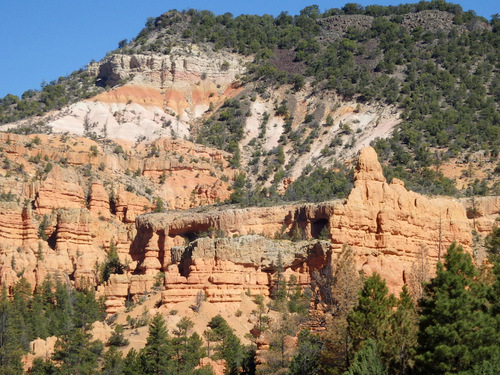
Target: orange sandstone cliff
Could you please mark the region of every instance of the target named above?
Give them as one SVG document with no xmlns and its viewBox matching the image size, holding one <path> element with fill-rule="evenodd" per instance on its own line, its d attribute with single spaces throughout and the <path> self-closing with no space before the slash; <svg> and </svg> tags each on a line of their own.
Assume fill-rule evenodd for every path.
<svg viewBox="0 0 500 375">
<path fill-rule="evenodd" d="M 296 274 L 302 285 L 310 283 L 310 273 L 325 266 L 325 262 L 341 250 L 343 245 L 352 246 L 355 251 L 358 267 L 366 273 L 378 272 L 386 279 L 391 291 L 397 291 L 407 282 L 412 265 L 420 255 L 422 246 L 427 248 L 430 261 L 434 264 L 452 242 L 460 243 L 467 251 L 471 251 L 473 222 L 468 217 L 463 203 L 456 199 L 441 197 L 428 197 L 406 190 L 402 182 L 395 178 L 389 185 L 385 180 L 375 152 L 372 148 L 365 148 L 360 151 L 354 177 L 354 187 L 347 199 L 314 204 L 288 205 L 260 208 L 235 208 L 227 207 L 209 210 L 195 210 L 142 215 L 136 219 L 137 234 L 131 247 L 131 256 L 138 265 L 137 270 L 144 275 L 165 272 L 163 303 L 175 303 L 187 298 L 194 300 L 200 292 L 207 300 L 224 302 L 239 301 L 242 293 L 248 290 L 267 295 L 271 286 L 271 274 L 275 269 L 278 253 L 283 254 L 283 262 L 287 272 Z M 297 233 L 302 233 L 306 241 L 295 243 L 290 241 L 269 239 Z M 480 221 L 491 225 L 499 210 L 492 207 L 485 212 Z M 184 247 L 184 243 L 201 236 L 209 236 Z M 330 242 L 314 241 L 326 233 Z M 212 238 L 221 234 L 231 238 Z"/>
<path fill-rule="evenodd" d="M 236 208 L 231 206 L 212 206 L 145 214 L 156 206 L 152 194 L 163 198 L 169 208 L 188 208 L 226 199 L 229 195 L 227 179 L 219 178 L 224 174 L 231 179 L 236 171 L 229 168 L 226 153 L 178 140 L 162 140 L 117 152 L 115 144 L 109 147 L 87 140 L 62 140 L 58 137 L 43 136 L 42 142 L 33 144 L 33 137 L 0 134 L 5 145 L 4 156 L 10 166 L 0 183 L 3 193 L 11 192 L 10 201 L 0 203 L 0 283 L 8 288 L 24 276 L 34 288 L 48 275 L 55 274 L 77 285 L 83 282 L 101 283 L 99 269 L 112 242 L 125 268 L 124 274 L 114 275 L 98 288 L 98 293 L 105 296 L 108 314 L 124 309 L 126 299 L 146 293 L 157 287 L 163 288 L 161 300 L 166 305 L 203 298 L 215 303 L 240 302 L 244 293 L 269 295 L 279 253 L 287 275 L 294 274 L 301 285 L 309 285 L 312 273 L 334 260 L 345 244 L 354 248 L 359 269 L 369 273 L 377 271 L 387 280 L 391 291 L 398 291 L 408 280 L 412 266 L 425 246 L 431 263 L 435 263 L 454 240 L 468 251 L 473 251 L 473 229 L 483 236 L 488 233 L 500 211 L 499 197 L 488 197 L 463 200 L 441 197 L 428 197 L 406 190 L 401 180 L 386 182 L 375 152 L 371 147 L 360 151 L 354 177 L 354 187 L 347 199 L 313 204 L 294 204 L 271 207 Z M 25 168 L 11 166 L 25 154 L 36 162 L 27 162 Z M 47 169 L 48 160 L 65 159 Z M 296 242 L 286 240 L 297 235 L 303 240 Z M 153 191 L 149 196 L 144 186 Z"/>
</svg>

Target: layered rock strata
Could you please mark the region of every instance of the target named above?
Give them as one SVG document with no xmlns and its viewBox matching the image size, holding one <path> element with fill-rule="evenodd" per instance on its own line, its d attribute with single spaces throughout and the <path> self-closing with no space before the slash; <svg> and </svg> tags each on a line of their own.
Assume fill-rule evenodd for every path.
<svg viewBox="0 0 500 375">
<path fill-rule="evenodd" d="M 205 212 L 201 210 L 142 215 L 135 220 L 138 232 L 131 249 L 131 257 L 138 262 L 141 273 L 164 271 L 167 291 L 163 295 L 164 303 L 179 301 L 183 298 L 193 298 L 200 290 L 204 290 L 206 297 L 214 301 L 238 301 L 237 295 L 245 288 L 256 288 L 255 292 L 266 294 L 271 286 L 269 275 L 262 270 L 272 259 L 267 251 L 261 252 L 263 238 L 245 237 L 241 240 L 200 240 L 183 252 L 190 255 L 189 266 L 185 266 L 176 245 L 200 236 L 220 234 L 231 237 L 258 234 L 268 237 L 300 236 L 304 239 L 313 239 L 328 236 L 332 253 L 339 253 L 343 245 L 353 246 L 358 267 L 367 273 L 378 272 L 386 279 L 392 291 L 398 291 L 407 280 L 413 263 L 420 256 L 422 247 L 427 248 L 430 262 L 436 262 L 452 242 L 457 242 L 470 252 L 472 245 L 472 221 L 468 217 L 464 205 L 456 199 L 440 197 L 428 197 L 406 190 L 403 183 L 395 178 L 389 185 L 385 179 L 373 148 L 365 148 L 360 153 L 354 176 L 354 187 L 347 199 L 314 204 L 291 205 L 261 208 L 226 208 Z M 294 246 L 289 244 L 283 248 L 283 255 L 295 257 Z M 494 207 L 482 219 L 491 225 Z M 244 261 L 238 258 L 245 252 L 240 249 L 246 249 L 249 258 Z M 251 254 L 258 254 L 259 262 L 251 261 Z M 304 267 L 305 273 L 310 273 L 311 267 Z M 153 261 L 152 254 L 157 254 L 157 261 Z M 310 279 L 302 278 L 305 284 Z"/>
<path fill-rule="evenodd" d="M 194 300 L 201 294 L 202 298 L 210 302 L 241 302 L 243 293 L 263 295 L 267 296 L 270 292 L 270 287 L 273 283 L 272 273 L 279 265 L 286 269 L 286 276 L 295 275 L 298 284 L 305 286 L 310 284 L 310 271 L 325 263 L 325 258 L 330 246 L 327 241 L 318 242 L 296 243 L 285 241 L 270 240 L 262 236 L 250 235 L 236 238 L 226 238 L 214 239 L 206 237 L 196 240 L 186 247 L 175 247 L 171 249 L 172 263 L 167 268 L 165 276 L 165 285 L 166 291 L 162 292 L 162 300 L 163 304 L 181 302 L 188 298 Z"/>
</svg>

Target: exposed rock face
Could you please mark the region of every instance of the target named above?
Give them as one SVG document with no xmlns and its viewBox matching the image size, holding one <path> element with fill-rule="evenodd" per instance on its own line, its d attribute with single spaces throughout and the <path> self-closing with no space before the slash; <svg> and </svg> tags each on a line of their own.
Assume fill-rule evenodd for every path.
<svg viewBox="0 0 500 375">
<path fill-rule="evenodd" d="M 408 30 L 412 30 L 418 27 L 435 32 L 440 30 L 448 32 L 453 29 L 462 32 L 466 30 L 466 25 L 458 25 L 454 23 L 454 15 L 447 12 L 436 10 L 425 10 L 414 13 L 408 13 L 401 16 L 401 25 Z M 375 17 L 366 15 L 334 15 L 318 21 L 324 28 L 323 33 L 330 34 L 336 38 L 342 37 L 349 27 L 353 27 L 362 31 L 370 28 Z M 489 23 L 478 21 L 472 26 L 476 29 L 490 29 Z"/>
<path fill-rule="evenodd" d="M 0 247 L 5 248 L 17 246 L 23 247 L 32 245 L 36 242 L 38 238 L 36 229 L 31 219 L 31 210 L 28 208 L 22 208 L 15 202 L 0 202 Z"/>
<path fill-rule="evenodd" d="M 126 103 L 131 101 L 143 107 L 157 108 L 159 114 L 167 119 L 175 119 L 175 115 L 179 115 L 182 121 L 192 120 L 198 117 L 208 110 L 210 103 L 217 104 L 232 91 L 231 86 L 238 74 L 242 74 L 245 69 L 241 56 L 235 54 L 219 53 L 203 51 L 194 45 L 188 50 L 175 46 L 169 55 L 152 54 L 144 55 L 139 54 L 131 55 L 113 55 L 100 62 L 89 65 L 89 74 L 93 74 L 106 85 L 115 86 L 120 82 L 131 80 L 132 82 L 126 86 L 98 95 L 95 100 L 105 103 Z M 170 110 L 174 113 L 173 117 L 168 116 Z"/>
<path fill-rule="evenodd" d="M 95 265 L 103 262 L 105 258 L 105 252 L 99 249 L 93 244 L 90 229 L 90 217 L 89 212 L 85 209 L 77 210 L 66 210 L 59 212 L 58 216 L 57 233 L 55 249 L 56 254 L 68 254 L 71 264 L 75 265 L 75 270 L 73 276 L 77 286 L 90 282 L 91 285 L 96 283 L 97 278 Z"/>
<path fill-rule="evenodd" d="M 353 190 L 345 201 L 334 201 L 317 204 L 293 205 L 262 208 L 229 209 L 207 212 L 186 211 L 143 215 L 136 219 L 138 234 L 132 247 L 132 258 L 140 263 L 142 272 L 157 272 L 159 262 L 165 274 L 167 291 L 163 295 L 163 302 L 168 303 L 194 297 L 201 289 L 211 301 L 236 301 L 238 293 L 247 288 L 270 288 L 270 277 L 266 283 L 262 272 L 272 270 L 273 258 L 271 250 L 283 246 L 282 253 L 287 262 L 287 266 L 292 270 L 298 263 L 306 276 L 300 280 L 305 285 L 308 281 L 311 258 L 291 245 L 251 236 L 238 239 L 200 239 L 184 250 L 172 246 L 173 242 L 196 237 L 202 232 L 213 233 L 221 231 L 227 236 L 243 236 L 254 232 L 269 237 L 276 235 L 302 233 L 305 238 L 318 238 L 326 233 L 331 241 L 330 249 L 332 253 L 339 252 L 345 243 L 355 249 L 358 266 L 367 273 L 378 272 L 386 279 L 391 290 L 397 292 L 406 281 L 412 264 L 420 254 L 421 245 L 427 247 L 432 261 L 443 255 L 447 247 L 455 241 L 470 252 L 472 244 L 472 222 L 467 217 L 465 208 L 458 200 L 449 198 L 430 198 L 406 190 L 402 182 L 396 179 L 389 184 L 385 180 L 375 152 L 372 148 L 365 148 L 360 152 L 354 178 L 355 182 Z M 158 262 L 152 262 L 151 254 L 158 254 Z M 316 269 L 321 268 L 324 264 L 315 265 Z M 327 258 L 324 250 L 321 259 Z"/>
<path fill-rule="evenodd" d="M 174 137 L 185 138 L 191 135 L 189 122 L 198 119 L 212 107 L 217 107 L 240 90 L 235 78 L 246 70 L 246 61 L 250 61 L 250 57 L 244 57 L 235 54 L 200 50 L 197 46 L 193 45 L 188 48 L 173 47 L 170 55 L 158 54 L 112 55 L 99 62 L 90 64 L 87 71 L 104 85 L 115 87 L 89 100 L 72 104 L 57 112 L 45 115 L 42 120 L 53 133 L 70 133 L 80 136 L 97 136 L 115 140 L 119 139 L 135 142 L 143 139 L 152 140 L 164 137 Z M 29 120 L 20 122 L 26 125 Z"/>
<path fill-rule="evenodd" d="M 0 133 L 0 143 L 3 148 L 3 161 L 0 167 L 0 192 L 4 201 L 0 203 L 0 283 L 9 289 L 24 276 L 34 289 L 46 276 L 54 274 L 77 285 L 83 282 L 96 283 L 99 275 L 98 264 L 103 262 L 111 243 L 115 245 L 121 261 L 129 266 L 127 271 L 134 271 L 139 263 L 130 255 L 130 246 L 136 234 L 134 223 L 137 216 L 154 208 L 153 196 L 163 198 L 165 208 L 185 208 L 203 204 L 211 204 L 229 197 L 229 187 L 235 171 L 229 167 L 229 154 L 180 139 L 159 139 L 154 143 L 138 144 L 133 148 L 125 142 L 119 145 L 107 142 L 98 143 L 88 139 L 49 135 L 23 135 Z M 152 265 L 165 255 L 152 252 L 146 257 L 151 260 L 144 269 L 147 275 L 136 275 L 126 279 L 126 292 L 142 293 L 154 285 L 154 277 L 161 267 Z M 168 240 L 169 246 L 180 245 L 183 238 Z"/>
<path fill-rule="evenodd" d="M 33 362 L 36 358 L 40 358 L 45 361 L 51 357 L 55 350 L 55 345 L 57 341 L 57 337 L 51 336 L 45 340 L 38 338 L 30 343 L 30 352 L 23 357 L 23 367 L 25 372 L 29 372 L 33 366 Z"/>
<path fill-rule="evenodd" d="M 226 363 L 224 359 L 220 359 L 216 361 L 212 359 L 209 357 L 205 357 L 201 359 L 200 360 L 200 364 L 195 369 L 203 368 L 206 367 L 211 369 L 214 374 L 215 375 L 223 375 L 225 374 L 226 366 L 227 368 Z"/>
<path fill-rule="evenodd" d="M 90 198 L 89 205 L 89 210 L 91 214 L 100 216 L 106 219 L 109 219 L 111 215 L 110 210 L 110 199 L 108 194 L 101 183 L 97 182 L 93 182 L 91 188 Z"/>
<path fill-rule="evenodd" d="M 168 265 L 165 279 L 166 291 L 162 292 L 162 302 L 166 304 L 184 301 L 187 297 L 193 300 L 200 294 L 209 302 L 241 302 L 243 293 L 269 295 L 272 283 L 271 272 L 275 270 L 280 261 L 280 255 L 283 267 L 289 270 L 288 274 L 295 274 L 298 283 L 304 286 L 310 284 L 309 274 L 311 269 L 323 264 L 329 248 L 329 242 L 295 243 L 271 240 L 261 236 L 252 235 L 235 238 L 228 238 L 212 239 L 207 237 L 196 240 L 186 247 L 175 247 L 171 249 L 172 259 L 172 264 Z"/>
<path fill-rule="evenodd" d="M 322 268 L 346 244 L 354 247 L 359 268 L 368 273 L 376 271 L 386 278 L 392 291 L 397 291 L 407 280 L 408 273 L 422 246 L 426 246 L 433 263 L 453 240 L 472 250 L 472 227 L 484 236 L 492 227 L 495 218 L 500 212 L 499 197 L 487 197 L 460 201 L 448 198 L 429 198 L 406 190 L 398 179 L 387 184 L 373 148 L 361 150 L 355 173 L 354 188 L 347 199 L 313 204 L 297 204 L 258 208 L 236 208 L 228 206 L 171 211 L 161 214 L 142 214 L 152 209 L 154 203 L 147 198 L 145 186 L 155 189 L 154 196 L 164 197 L 165 207 L 186 208 L 225 199 L 230 193 L 221 177 L 234 178 L 234 170 L 230 169 L 226 153 L 180 140 L 163 139 L 150 144 L 142 144 L 119 153 L 106 151 L 105 145 L 97 145 L 91 141 L 60 141 L 55 137 L 44 138 L 41 143 L 26 147 L 33 137 L 0 134 L 4 141 L 6 158 L 16 158 L 26 153 L 40 160 L 39 164 L 28 162 L 23 172 L 29 175 L 45 168 L 46 160 L 67 159 L 67 166 L 54 165 L 50 171 L 33 182 L 23 182 L 16 175 L 0 179 L 0 189 L 20 197 L 19 201 L 0 202 L 0 283 L 10 289 L 22 274 L 34 288 L 48 275 L 55 274 L 79 286 L 82 281 L 96 283 L 99 275 L 96 265 L 105 261 L 106 250 L 114 243 L 121 261 L 127 265 L 124 275 L 112 275 L 106 284 L 99 288 L 99 294 L 107 296 L 106 309 L 111 313 L 122 309 L 127 298 L 142 294 L 162 282 L 160 271 L 165 274 L 162 301 L 167 304 L 190 298 L 194 302 L 200 291 L 211 302 L 238 302 L 245 291 L 269 295 L 278 252 L 282 254 L 286 274 L 294 274 L 302 286 L 310 283 L 310 272 Z M 288 237 L 308 239 L 329 238 L 329 246 L 316 241 L 308 243 L 264 239 Z M 86 180 L 80 173 L 84 165 L 97 178 Z M 224 236 L 236 238 L 201 238 L 186 248 L 185 243 L 207 235 L 211 237 Z M 135 171 L 135 176 L 121 175 L 127 170 Z M 21 204 L 26 199 L 32 202 L 23 208 Z M 119 177 L 111 179 L 102 171 Z"/>
<path fill-rule="evenodd" d="M 500 216 L 500 197 L 496 196 L 488 196 L 486 197 L 463 198 L 459 199 L 466 209 L 468 218 L 471 220 L 475 230 L 482 235 L 485 235 L 491 232 L 496 219 Z M 500 224 L 497 220 L 497 225 Z"/>
<path fill-rule="evenodd" d="M 52 209 L 67 208 L 79 208 L 83 206 L 85 201 L 85 196 L 82 188 L 78 183 L 78 176 L 73 170 L 55 166 L 41 185 L 38 191 L 35 203 L 39 214 L 45 214 L 50 213 Z"/>
<path fill-rule="evenodd" d="M 130 223 L 134 222 L 137 216 L 150 210 L 151 205 L 148 199 L 144 197 L 138 196 L 131 192 L 126 191 L 121 185 L 116 195 L 116 215 L 118 219 L 126 223 Z"/>
<path fill-rule="evenodd" d="M 419 253 L 420 246 L 426 246 L 432 259 L 436 260 L 441 249 L 441 255 L 450 244 L 455 241 L 470 251 L 472 243 L 471 227 L 464 208 L 458 200 L 445 198 L 429 198 L 406 190 L 402 182 L 394 178 L 390 185 L 385 182 L 375 151 L 371 148 L 366 148 L 360 151 L 354 179 L 354 187 L 344 205 L 338 207 L 330 221 L 330 234 L 334 243 L 347 243 L 357 250 L 359 262 L 367 273 L 379 272 L 393 288 L 401 286 L 405 279 L 411 263 Z"/>
<path fill-rule="evenodd" d="M 77 286 L 82 282 L 94 284 L 96 280 L 96 263 L 102 262 L 105 258 L 105 252 L 98 247 L 92 240 L 89 212 L 85 209 L 77 209 L 59 210 L 55 218 L 56 224 L 52 238 L 47 242 L 38 238 L 33 219 L 28 209 L 21 210 L 14 202 L 0 204 L 0 235 L 6 239 L 0 247 L 0 283 L 9 289 L 17 282 L 20 277 L 24 277 L 31 285 L 33 289 L 42 282 L 47 275 L 71 275 L 74 279 Z M 8 223 L 2 220 L 8 218 Z"/>
<path fill-rule="evenodd" d="M 241 55 L 200 51 L 197 46 L 193 46 L 189 52 L 181 48 L 176 48 L 168 55 L 156 55 L 152 54 L 144 55 L 139 54 L 129 55 L 113 55 L 98 63 L 90 64 L 89 73 L 94 74 L 106 84 L 113 86 L 122 81 L 137 77 L 142 84 L 163 89 L 171 87 L 179 82 L 185 82 L 193 79 L 202 80 L 202 73 L 209 80 L 232 82 L 236 74 L 242 73 L 244 68 L 236 62 L 241 59 Z M 224 61 L 236 63 L 223 67 Z"/>
</svg>

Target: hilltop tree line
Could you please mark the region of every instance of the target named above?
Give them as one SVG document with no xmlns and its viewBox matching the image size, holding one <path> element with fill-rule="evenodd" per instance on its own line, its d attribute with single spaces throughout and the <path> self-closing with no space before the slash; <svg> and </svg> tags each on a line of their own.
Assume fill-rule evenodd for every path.
<svg viewBox="0 0 500 375">
<path fill-rule="evenodd" d="M 494 15 L 488 28 L 479 26 L 487 21 L 477 16 L 472 11 L 463 12 L 460 6 L 441 1 L 423 2 L 416 4 L 407 4 L 394 7 L 347 5 L 341 9 L 331 9 L 321 13 L 316 6 L 307 7 L 294 17 L 282 12 L 278 17 L 266 16 L 242 16 L 234 18 L 229 14 L 217 16 L 208 11 L 167 14 L 150 23 L 150 31 L 160 31 L 167 20 L 185 20 L 184 39 L 197 43 L 213 43 L 214 49 L 227 48 L 239 53 L 255 55 L 255 59 L 242 81 L 246 83 L 256 82 L 256 91 L 261 94 L 282 84 L 290 84 L 294 90 L 301 90 L 307 80 L 312 83 L 314 94 L 330 89 L 349 100 L 354 99 L 361 103 L 380 102 L 402 108 L 402 122 L 388 140 L 375 140 L 374 145 L 382 159 L 388 163 L 386 174 L 403 179 L 411 189 L 424 193 L 453 195 L 457 193 L 453 181 L 443 176 L 438 167 L 447 159 L 484 150 L 487 157 L 497 158 L 499 152 L 498 71 L 499 19 Z M 197 141 L 238 153 L 237 142 L 241 139 L 246 109 L 238 113 L 233 111 L 229 123 L 227 104 L 203 125 Z M 403 24 L 403 15 L 424 10 L 439 10 L 453 14 L 453 26 L 448 30 L 439 29 L 409 28 Z M 358 14 L 374 17 L 371 26 L 363 30 L 352 26 L 339 38 L 327 37 L 324 24 L 331 15 L 347 15 Z M 284 144 L 287 139 L 299 145 L 293 151 L 299 154 L 307 147 L 309 139 L 290 131 L 279 140 Z M 293 51 L 294 59 L 290 67 L 275 57 L 288 50 Z M 475 193 L 486 194 L 490 191 L 483 187 Z M 229 142 L 225 144 L 220 142 L 222 134 Z M 295 68 L 300 63 L 303 68 L 297 72 Z M 458 29 L 465 25 L 465 33 Z M 493 194 L 500 187 L 493 186 Z"/>
<path fill-rule="evenodd" d="M 170 11 L 156 18 L 147 19 L 145 28 L 131 42 L 121 41 L 117 53 L 169 53 L 173 45 L 196 43 L 204 44 L 215 51 L 223 49 L 255 57 L 247 72 L 240 80 L 257 94 L 265 95 L 266 91 L 285 84 L 291 85 L 292 91 L 302 90 L 307 83 L 311 83 L 313 94 L 319 95 L 327 89 L 349 100 L 353 99 L 361 103 L 382 103 L 400 108 L 402 122 L 388 140 L 376 140 L 374 144 L 380 157 L 387 162 L 386 174 L 400 178 L 413 190 L 434 194 L 456 194 L 454 183 L 440 172 L 440 165 L 450 157 L 468 156 L 477 151 L 483 151 L 487 157 L 497 158 L 500 148 L 500 121 L 498 108 L 500 81 L 498 74 L 500 18 L 494 14 L 489 22 L 472 11 L 464 12 L 460 6 L 440 0 L 394 6 L 364 6 L 354 3 L 321 12 L 317 5 L 308 6 L 294 16 L 282 11 L 277 17 L 248 15 L 234 16 L 230 13 L 218 15 L 206 10 Z M 10 94 L 0 100 L 0 124 L 43 113 L 92 94 L 98 88 L 85 71 L 81 71 L 43 86 L 41 91 L 29 90 L 20 98 Z M 245 117 L 248 113 L 248 105 L 239 100 L 229 100 L 205 121 L 197 135 L 197 141 L 233 152 L 233 166 L 238 166 L 240 158 L 238 142 L 242 139 Z M 405 16 L 429 10 L 446 12 L 452 15 L 452 26 L 448 28 L 409 27 L 403 22 Z M 348 27 L 342 35 L 332 36 L 327 27 L 330 17 L 360 15 L 372 17 L 371 26 L 364 28 Z M 293 142 L 293 154 L 300 155 L 307 151 L 313 138 L 320 136 L 318 131 L 304 135 L 291 129 L 292 120 L 284 113 L 287 131 L 279 142 Z M 500 186 L 478 182 L 470 189 L 473 194 L 497 193 Z M 31 126 L 18 130 L 25 132 L 39 131 L 41 127 Z M 262 177 L 268 177 L 271 171 L 266 169 Z M 281 173 L 279 166 L 271 172 Z M 290 54 L 291 60 L 281 57 Z M 285 175 L 287 166 L 281 166 Z"/>
</svg>

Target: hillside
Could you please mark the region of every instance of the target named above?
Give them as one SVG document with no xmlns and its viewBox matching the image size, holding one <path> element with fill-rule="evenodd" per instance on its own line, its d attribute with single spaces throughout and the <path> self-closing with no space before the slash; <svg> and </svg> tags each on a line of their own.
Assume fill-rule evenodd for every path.
<svg viewBox="0 0 500 375">
<path fill-rule="evenodd" d="M 485 194 L 498 192 L 498 37 L 496 19 L 489 23 L 453 4 L 423 2 L 416 5 L 389 7 L 347 6 L 322 13 L 314 6 L 305 8 L 299 16 L 242 16 L 234 18 L 229 14 L 217 16 L 207 11 L 168 12 L 155 19 L 149 19 L 145 27 L 133 41 L 123 43 L 103 60 L 58 82 L 52 83 L 39 92 L 28 92 L 20 99 L 7 96 L 2 101 L 2 123 L 56 109 L 48 115 L 4 127 L 16 127 L 18 132 L 65 131 L 97 138 L 153 139 L 174 134 L 234 153 L 233 165 L 245 168 L 253 196 L 263 189 L 281 190 L 283 177 L 294 180 L 315 166 L 329 167 L 350 160 L 362 146 L 373 144 L 387 166 L 386 175 L 402 178 L 411 188 L 425 193 L 446 194 Z M 87 97 L 91 92 L 103 92 L 92 99 L 65 107 L 66 103 Z"/>
<path fill-rule="evenodd" d="M 453 4 L 439 0 L 385 7 L 350 4 L 322 12 L 313 4 L 294 16 L 216 15 L 208 11 L 170 11 L 146 21 L 145 28 L 131 41 L 124 40 L 102 60 L 36 90 L 0 99 L 0 316 L 0 372 L 18 374 L 31 369 L 38 374 L 88 373 L 269 374 L 343 373 L 356 370 L 365 358 L 391 374 L 453 372 L 500 368 L 498 324 L 500 179 L 500 41 L 498 16 L 488 21 Z M 456 333 L 457 343 L 445 361 L 432 357 L 443 331 Z M 460 309 L 462 325 L 427 331 L 424 325 L 452 321 Z M 452 318 L 436 308 L 443 301 L 452 305 Z M 372 336 L 361 328 L 367 325 L 383 333 Z"/>
</svg>

